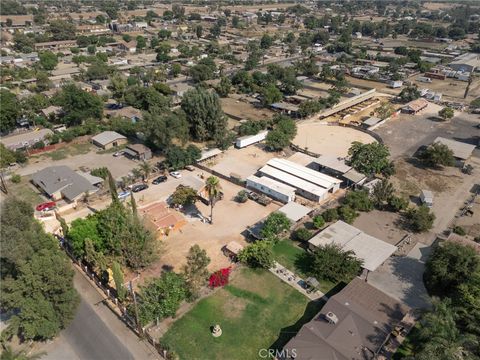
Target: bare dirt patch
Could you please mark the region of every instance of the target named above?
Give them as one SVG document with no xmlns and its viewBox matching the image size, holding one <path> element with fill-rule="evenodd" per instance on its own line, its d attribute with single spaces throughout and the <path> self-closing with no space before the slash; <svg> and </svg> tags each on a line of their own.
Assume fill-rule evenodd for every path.
<svg viewBox="0 0 480 360">
<path fill-rule="evenodd" d="M 231 319 L 240 318 L 248 304 L 248 300 L 234 296 L 227 292 L 225 292 L 226 300 L 222 306 L 222 312 L 224 316 Z"/>
</svg>

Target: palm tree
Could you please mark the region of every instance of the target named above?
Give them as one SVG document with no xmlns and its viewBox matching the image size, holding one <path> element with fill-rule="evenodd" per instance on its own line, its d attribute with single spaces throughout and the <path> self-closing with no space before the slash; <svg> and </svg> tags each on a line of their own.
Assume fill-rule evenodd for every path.
<svg viewBox="0 0 480 360">
<path fill-rule="evenodd" d="M 142 173 L 143 173 L 144 181 L 147 181 L 149 176 L 150 175 L 152 171 L 152 167 L 148 162 L 144 161 L 139 165 L 139 168 Z"/>
<path fill-rule="evenodd" d="M 7 345 L 8 346 L 4 346 L 4 349 L 0 356 L 0 360 L 30 360 L 39 359 L 45 354 L 44 352 L 35 354 L 28 355 L 22 350 L 18 351 L 14 351 L 11 347 Z"/>
<path fill-rule="evenodd" d="M 388 201 L 394 194 L 395 190 L 392 184 L 388 180 L 384 179 L 381 180 L 381 181 L 374 185 L 372 193 L 372 197 L 374 202 L 377 207 L 383 208 Z"/>
<path fill-rule="evenodd" d="M 208 194 L 211 210 L 210 221 L 212 225 L 213 223 L 213 209 L 216 201 L 217 201 L 220 196 L 221 190 L 221 186 L 218 178 L 214 176 L 211 176 L 207 178 L 206 183 L 206 189 Z"/>
</svg>

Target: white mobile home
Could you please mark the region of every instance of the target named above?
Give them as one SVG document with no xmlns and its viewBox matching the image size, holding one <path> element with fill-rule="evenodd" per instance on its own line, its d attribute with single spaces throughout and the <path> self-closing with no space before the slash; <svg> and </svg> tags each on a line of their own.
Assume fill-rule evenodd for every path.
<svg viewBox="0 0 480 360">
<path fill-rule="evenodd" d="M 295 188 L 282 183 L 267 177 L 259 177 L 252 175 L 246 179 L 247 188 L 254 189 L 261 192 L 266 195 L 284 203 L 287 203 L 295 200 Z"/>
</svg>

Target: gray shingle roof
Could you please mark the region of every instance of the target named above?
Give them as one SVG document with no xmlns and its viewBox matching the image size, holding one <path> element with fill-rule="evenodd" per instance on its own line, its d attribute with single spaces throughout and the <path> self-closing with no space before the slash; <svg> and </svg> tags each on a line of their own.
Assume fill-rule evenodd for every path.
<svg viewBox="0 0 480 360">
<path fill-rule="evenodd" d="M 61 193 L 66 199 L 71 201 L 80 195 L 88 191 L 93 192 L 98 189 L 89 183 L 89 181 L 66 166 L 53 166 L 41 170 L 32 175 L 32 181 L 49 195 L 53 194 L 60 191 Z"/>
</svg>

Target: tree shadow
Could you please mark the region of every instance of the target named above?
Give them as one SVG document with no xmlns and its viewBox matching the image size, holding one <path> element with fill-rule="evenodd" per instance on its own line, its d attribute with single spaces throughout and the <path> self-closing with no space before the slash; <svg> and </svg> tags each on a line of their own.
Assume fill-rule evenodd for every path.
<svg viewBox="0 0 480 360">
<path fill-rule="evenodd" d="M 280 350 L 296 335 L 303 325 L 314 319 L 324 305 L 325 305 L 326 301 L 321 299 L 317 299 L 319 300 L 312 301 L 308 303 L 302 316 L 293 324 L 289 326 L 285 327 L 281 329 L 278 337 L 269 347 L 269 349 L 275 349 Z"/>
<path fill-rule="evenodd" d="M 296 257 L 295 262 L 294 260 L 294 265 L 301 273 L 306 274 L 311 274 L 311 272 L 313 261 L 313 255 L 310 253 L 304 252 Z"/>
</svg>

